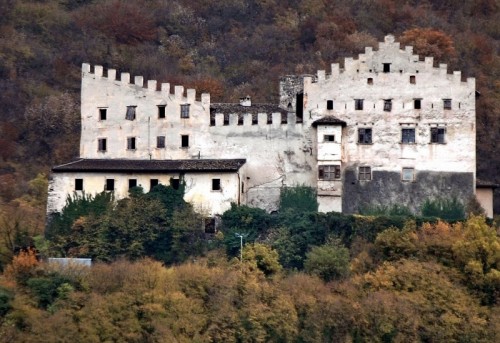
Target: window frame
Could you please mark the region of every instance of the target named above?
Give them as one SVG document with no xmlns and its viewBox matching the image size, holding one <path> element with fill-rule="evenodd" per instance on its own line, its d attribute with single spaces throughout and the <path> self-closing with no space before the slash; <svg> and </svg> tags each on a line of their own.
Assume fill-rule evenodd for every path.
<svg viewBox="0 0 500 343">
<path fill-rule="evenodd" d="M 158 149 L 162 149 L 166 148 L 166 137 L 164 136 L 157 136 L 156 144 L 156 148 Z"/>
<path fill-rule="evenodd" d="M 106 121 L 107 119 L 107 108 L 101 107 L 103 108 L 99 108 L 99 121 Z"/>
<path fill-rule="evenodd" d="M 393 63 L 382 63 L 383 65 L 383 73 L 390 73 L 391 69 L 391 64 Z"/>
<path fill-rule="evenodd" d="M 130 190 L 131 188 L 138 187 L 137 179 L 128 179 L 128 189 Z"/>
<path fill-rule="evenodd" d="M 189 148 L 189 135 L 181 135 L 181 148 Z"/>
<path fill-rule="evenodd" d="M 212 191 L 216 191 L 218 192 L 222 191 L 222 187 L 221 180 L 220 178 L 212 178 Z"/>
<path fill-rule="evenodd" d="M 190 104 L 181 104 L 180 107 L 180 118 L 182 119 L 186 119 L 190 117 Z"/>
<path fill-rule="evenodd" d="M 150 192 L 155 186 L 159 185 L 159 179 L 150 179 Z"/>
<path fill-rule="evenodd" d="M 401 139 L 400 143 L 403 144 L 415 144 L 416 142 L 416 129 L 413 127 L 406 127 L 401 129 Z M 408 133 L 413 133 L 409 135 L 408 134 Z M 405 133 L 406 131 L 406 135 Z"/>
<path fill-rule="evenodd" d="M 401 176 L 401 180 L 405 182 L 411 182 L 415 181 L 415 168 L 411 167 L 403 167 L 402 169 Z M 407 172 L 411 172 L 411 178 L 406 178 Z"/>
<path fill-rule="evenodd" d="M 364 99 L 354 99 L 355 103 L 355 109 L 356 111 L 360 111 L 364 109 Z"/>
<path fill-rule="evenodd" d="M 410 76 L 409 80 L 410 84 L 416 84 L 416 76 L 414 75 L 410 75 Z"/>
<path fill-rule="evenodd" d="M 430 143 L 433 144 L 446 144 L 446 128 L 444 127 L 431 127 L 430 130 Z M 438 132 L 442 129 L 442 133 Z"/>
<path fill-rule="evenodd" d="M 107 191 L 111 192 L 115 190 L 115 179 L 106 179 L 105 182 L 105 191 Z M 110 187 L 111 186 L 113 187 Z"/>
<path fill-rule="evenodd" d="M 127 150 L 134 151 L 137 149 L 137 141 L 135 136 L 133 137 L 127 137 Z"/>
<path fill-rule="evenodd" d="M 158 119 L 166 119 L 166 105 L 157 105 L 158 111 Z"/>
<path fill-rule="evenodd" d="M 107 152 L 107 138 L 98 138 L 98 147 L 97 151 L 100 152 L 104 153 Z"/>
<path fill-rule="evenodd" d="M 446 110 L 451 110 L 452 108 L 452 99 L 443 99 L 443 109 Z"/>
<path fill-rule="evenodd" d="M 371 128 L 358 128 L 358 144 L 364 144 L 366 145 L 373 144 L 373 129 Z"/>
<path fill-rule="evenodd" d="M 414 106 L 414 110 L 415 109 L 419 110 L 422 109 L 422 99 L 420 98 L 415 98 L 413 104 Z"/>
<path fill-rule="evenodd" d="M 339 165 L 319 165 L 318 168 L 318 180 L 327 181 L 331 181 L 340 180 L 341 178 L 341 166 Z"/>
<path fill-rule="evenodd" d="M 335 141 L 335 135 L 333 134 L 324 134 L 323 137 L 323 142 L 330 143 L 334 143 Z"/>
<path fill-rule="evenodd" d="M 84 182 L 83 178 L 75 178 L 75 185 L 74 190 L 77 191 L 83 191 L 84 189 Z"/>
<path fill-rule="evenodd" d="M 334 101 L 332 100 L 327 100 L 327 107 L 326 105 L 327 110 L 333 110 L 334 108 Z"/>
<path fill-rule="evenodd" d="M 384 99 L 384 111 L 389 112 L 393 111 L 392 110 L 392 99 Z"/>
<path fill-rule="evenodd" d="M 125 119 L 130 121 L 134 121 L 135 120 L 137 116 L 136 111 L 137 106 L 131 105 L 130 104 L 127 108 Z"/>
<path fill-rule="evenodd" d="M 371 181 L 372 179 L 372 173 L 371 166 L 359 166 L 358 169 L 358 180 L 361 181 Z"/>
</svg>

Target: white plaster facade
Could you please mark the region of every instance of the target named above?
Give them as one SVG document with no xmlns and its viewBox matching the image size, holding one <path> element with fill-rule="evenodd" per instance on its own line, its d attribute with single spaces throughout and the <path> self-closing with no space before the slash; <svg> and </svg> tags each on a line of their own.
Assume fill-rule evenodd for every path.
<svg viewBox="0 0 500 343">
<path fill-rule="evenodd" d="M 433 57 L 427 57 L 422 62 L 409 46 L 402 50 L 392 36 L 387 36 L 376 51 L 369 47 L 358 59 L 346 58 L 342 69 L 338 64 L 332 64 L 329 74 L 322 70 L 312 76 L 290 76 L 282 79 L 280 105 L 252 104 L 250 98 L 243 98 L 241 104 L 212 104 L 209 94 L 202 94 L 198 101 L 195 90 L 175 86 L 171 95 L 171 85 L 150 80 L 145 85 L 142 76 L 136 76 L 131 84 L 129 73 L 121 73 L 118 81 L 115 70 L 83 64 L 81 113 L 82 127 L 80 154 L 81 159 L 161 161 L 166 160 L 245 159 L 246 163 L 236 170 L 217 172 L 199 171 L 192 176 L 193 183 L 185 198 L 211 214 L 220 214 L 233 202 L 259 207 L 272 211 L 277 209 L 280 189 L 284 186 L 307 185 L 317 188 L 320 211 L 355 212 L 365 205 L 401 204 L 416 210 L 424 198 L 459 196 L 462 200 L 474 193 L 476 157 L 475 152 L 475 80 L 469 77 L 464 83 L 460 72 L 447 73 L 447 65 L 433 66 Z M 148 191 L 149 179 L 156 178 L 166 185 L 171 177 L 179 177 L 180 172 L 150 173 L 93 173 L 78 171 L 57 172 L 55 167 L 50 187 L 48 212 L 60 211 L 67 194 L 74 192 L 74 178 L 83 178 L 86 192 L 102 191 L 105 178 L 116 178 L 115 194 L 119 198 L 126 196 L 128 189 L 127 179 L 134 177 Z M 222 192 L 211 192 L 211 181 L 219 177 L 225 184 Z M 370 140 L 360 141 L 360 134 L 370 129 Z M 182 175 L 189 176 L 191 171 L 183 171 Z"/>
</svg>

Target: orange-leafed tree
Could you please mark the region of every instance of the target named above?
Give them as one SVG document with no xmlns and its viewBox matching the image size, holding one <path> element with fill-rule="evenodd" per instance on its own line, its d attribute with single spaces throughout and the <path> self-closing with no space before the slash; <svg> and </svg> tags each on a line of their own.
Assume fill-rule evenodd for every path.
<svg viewBox="0 0 500 343">
<path fill-rule="evenodd" d="M 423 56 L 432 56 L 437 60 L 452 60 L 456 55 L 453 39 L 449 35 L 442 31 L 430 28 L 415 28 L 403 32 L 400 38 L 401 45 L 409 45 L 413 46 L 416 53 Z"/>
</svg>

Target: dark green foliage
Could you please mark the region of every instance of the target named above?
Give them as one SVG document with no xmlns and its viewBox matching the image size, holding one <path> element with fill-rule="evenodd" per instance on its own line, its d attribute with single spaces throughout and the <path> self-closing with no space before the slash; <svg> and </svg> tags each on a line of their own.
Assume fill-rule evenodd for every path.
<svg viewBox="0 0 500 343">
<path fill-rule="evenodd" d="M 326 282 L 345 277 L 349 274 L 349 250 L 337 240 L 333 240 L 324 245 L 313 247 L 310 252 L 307 253 L 305 262 L 304 263 L 304 268 L 306 272 L 318 276 Z"/>
<path fill-rule="evenodd" d="M 317 196 L 316 189 L 312 187 L 305 186 L 285 187 L 281 188 L 280 197 L 279 207 L 280 211 L 286 211 L 288 210 L 302 212 L 314 212 L 318 210 Z"/>
<path fill-rule="evenodd" d="M 45 276 L 41 277 L 32 278 L 27 281 L 27 286 L 36 297 L 40 308 L 46 309 L 57 300 L 57 298 L 65 292 L 60 292 L 66 287 L 60 288 L 65 284 L 69 284 L 70 280 L 56 273 L 52 273 Z"/>
<path fill-rule="evenodd" d="M 407 207 L 399 204 L 395 204 L 391 206 L 385 206 L 381 205 L 379 206 L 365 207 L 360 210 L 360 214 L 371 216 L 412 216 L 413 214 L 411 210 Z"/>
<path fill-rule="evenodd" d="M 464 205 L 456 198 L 448 199 L 444 199 L 440 199 L 430 200 L 431 199 L 426 200 L 422 206 L 421 212 L 423 216 L 430 217 L 437 217 L 447 221 L 456 221 L 465 219 L 465 210 Z"/>
<path fill-rule="evenodd" d="M 10 311 L 12 307 L 10 303 L 14 297 L 12 293 L 6 289 L 2 287 L 0 287 L 0 317 L 4 316 Z"/>
<path fill-rule="evenodd" d="M 146 196 L 147 198 L 159 200 L 163 205 L 166 210 L 167 215 L 171 216 L 175 210 L 181 209 L 187 205 L 183 198 L 185 189 L 185 181 L 181 177 L 178 189 L 174 189 L 172 185 L 173 179 L 170 179 L 170 186 L 166 186 L 161 184 L 156 185 Z"/>
</svg>

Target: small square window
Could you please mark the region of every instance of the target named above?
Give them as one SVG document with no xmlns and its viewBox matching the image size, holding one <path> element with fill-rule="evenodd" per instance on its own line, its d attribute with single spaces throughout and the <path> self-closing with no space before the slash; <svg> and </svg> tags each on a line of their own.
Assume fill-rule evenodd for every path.
<svg viewBox="0 0 500 343">
<path fill-rule="evenodd" d="M 160 119 L 164 119 L 166 116 L 166 105 L 158 105 L 158 118 Z"/>
<path fill-rule="evenodd" d="M 107 150 L 107 139 L 105 138 L 102 138 L 98 139 L 98 151 L 101 152 L 106 152 Z"/>
<path fill-rule="evenodd" d="M 445 128 L 442 128 L 435 127 L 431 128 L 431 143 L 445 144 L 445 135 L 446 131 Z"/>
<path fill-rule="evenodd" d="M 389 73 L 391 68 L 391 63 L 383 63 L 383 72 L 385 73 Z"/>
<path fill-rule="evenodd" d="M 99 119 L 100 121 L 104 121 L 107 120 L 107 108 L 100 108 L 99 111 Z"/>
<path fill-rule="evenodd" d="M 363 166 L 364 167 L 359 167 L 358 176 L 358 180 L 363 181 L 369 181 L 372 179 L 371 172 L 371 167 Z"/>
<path fill-rule="evenodd" d="M 75 191 L 83 191 L 83 179 L 81 179 L 77 178 L 76 180 L 75 178 Z"/>
<path fill-rule="evenodd" d="M 181 106 L 181 110 L 180 117 L 183 118 L 189 118 L 189 116 L 190 104 L 183 104 L 179 106 Z"/>
<path fill-rule="evenodd" d="M 165 136 L 157 136 L 157 148 L 165 148 Z"/>
<path fill-rule="evenodd" d="M 414 168 L 403 168 L 402 171 L 402 180 L 405 181 L 414 181 L 415 179 L 415 172 Z"/>
<path fill-rule="evenodd" d="M 443 99 L 443 108 L 446 110 L 451 110 L 452 108 L 452 100 L 450 99 Z"/>
<path fill-rule="evenodd" d="M 333 135 L 324 135 L 324 142 L 335 142 L 335 136 Z"/>
<path fill-rule="evenodd" d="M 318 166 L 318 179 L 321 180 L 331 180 L 340 179 L 341 177 L 341 172 L 340 165 L 320 165 L 322 166 Z"/>
<path fill-rule="evenodd" d="M 136 106 L 127 106 L 126 119 L 127 120 L 131 120 L 131 121 L 136 119 Z"/>
<path fill-rule="evenodd" d="M 373 78 L 368 78 L 367 81 L 368 86 L 369 85 L 373 85 Z"/>
<path fill-rule="evenodd" d="M 370 128 L 359 128 L 358 131 L 358 143 L 363 144 L 371 144 L 372 142 L 372 129 Z"/>
<path fill-rule="evenodd" d="M 220 179 L 212 179 L 212 190 L 215 191 L 220 191 L 221 189 L 221 183 Z"/>
<path fill-rule="evenodd" d="M 115 180 L 113 179 L 106 179 L 105 188 L 106 191 L 114 191 L 115 185 Z"/>
<path fill-rule="evenodd" d="M 414 109 L 421 109 L 421 99 L 414 99 Z"/>
<path fill-rule="evenodd" d="M 355 99 L 355 110 L 363 110 L 363 99 Z"/>
<path fill-rule="evenodd" d="M 127 140 L 127 150 L 135 150 L 136 148 L 136 138 L 134 137 L 128 137 Z"/>
<path fill-rule="evenodd" d="M 406 144 L 411 144 L 415 143 L 415 128 L 406 128 L 402 129 L 402 138 L 401 143 Z"/>
<path fill-rule="evenodd" d="M 159 184 L 159 180 L 157 179 L 150 179 L 150 191 L 156 186 Z"/>
<path fill-rule="evenodd" d="M 181 147 L 184 148 L 188 148 L 189 146 L 189 135 L 181 135 Z"/>
<path fill-rule="evenodd" d="M 333 110 L 334 105 L 333 100 L 327 100 L 327 110 Z"/>
<path fill-rule="evenodd" d="M 137 187 L 137 179 L 129 179 L 128 181 L 128 185 L 129 189 L 136 187 Z"/>
<path fill-rule="evenodd" d="M 416 84 L 416 77 L 413 75 L 411 75 L 409 80 L 410 82 L 410 84 Z"/>
<path fill-rule="evenodd" d="M 392 109 L 392 101 L 391 99 L 388 99 L 384 100 L 384 111 L 389 111 L 389 113 Z"/>
<path fill-rule="evenodd" d="M 170 181 L 171 187 L 176 190 L 178 190 L 180 186 L 180 179 L 173 179 L 173 177 Z"/>
</svg>

